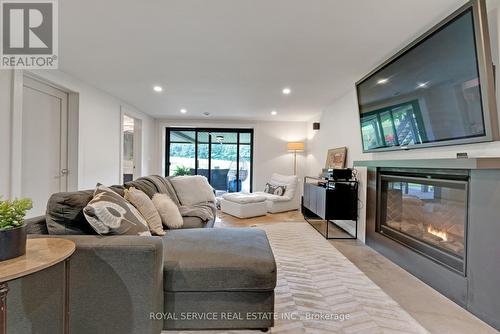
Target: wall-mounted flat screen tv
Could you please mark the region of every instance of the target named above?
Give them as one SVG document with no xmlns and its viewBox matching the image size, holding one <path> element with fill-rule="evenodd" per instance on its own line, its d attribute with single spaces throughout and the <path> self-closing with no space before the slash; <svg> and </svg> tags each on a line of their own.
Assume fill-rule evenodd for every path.
<svg viewBox="0 0 500 334">
<path fill-rule="evenodd" d="M 487 28 L 485 5 L 484 0 L 474 0 L 465 5 L 369 74 L 356 83 L 360 117 L 363 151 L 367 152 L 480 142 L 496 140 L 498 135 L 498 127 L 493 78 L 493 68 Z"/>
</svg>

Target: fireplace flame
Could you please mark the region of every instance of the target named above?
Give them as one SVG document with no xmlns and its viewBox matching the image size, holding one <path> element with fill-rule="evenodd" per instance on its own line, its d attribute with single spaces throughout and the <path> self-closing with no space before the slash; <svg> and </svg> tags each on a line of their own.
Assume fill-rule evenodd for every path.
<svg viewBox="0 0 500 334">
<path fill-rule="evenodd" d="M 427 232 L 434 235 L 435 236 L 440 237 L 444 241 L 448 241 L 448 236 L 446 232 L 438 229 L 433 228 L 430 224 L 427 228 Z"/>
</svg>

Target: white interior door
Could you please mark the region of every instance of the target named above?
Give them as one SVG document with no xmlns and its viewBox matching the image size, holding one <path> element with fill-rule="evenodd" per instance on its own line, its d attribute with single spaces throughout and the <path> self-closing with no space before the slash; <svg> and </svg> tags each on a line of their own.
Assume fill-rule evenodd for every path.
<svg viewBox="0 0 500 334">
<path fill-rule="evenodd" d="M 51 194 L 62 191 L 67 191 L 68 179 L 68 94 L 60 90 L 39 81 L 25 77 L 23 81 L 22 143 L 22 167 L 21 196 L 31 198 L 33 202 L 33 209 L 29 211 L 28 217 L 33 217 L 45 213 L 47 201 Z"/>
<path fill-rule="evenodd" d="M 122 140 L 121 163 L 121 172 L 122 182 L 125 183 L 142 176 L 142 120 L 127 115 L 123 111 L 127 109 L 122 107 L 122 132 L 121 138 Z"/>
</svg>

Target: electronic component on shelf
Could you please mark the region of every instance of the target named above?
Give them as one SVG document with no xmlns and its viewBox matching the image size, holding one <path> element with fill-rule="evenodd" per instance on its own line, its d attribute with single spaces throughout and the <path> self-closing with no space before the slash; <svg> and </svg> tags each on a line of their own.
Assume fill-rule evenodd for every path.
<svg viewBox="0 0 500 334">
<path fill-rule="evenodd" d="M 349 168 L 341 169 L 324 168 L 321 174 L 321 177 L 325 179 L 329 179 L 339 181 L 337 180 L 343 181 L 347 181 L 353 179 L 353 170 Z"/>
<path fill-rule="evenodd" d="M 329 179 L 331 178 L 331 174 L 333 170 L 332 168 L 323 168 L 322 170 L 322 174 L 321 172 L 320 177 L 325 179 Z"/>
</svg>

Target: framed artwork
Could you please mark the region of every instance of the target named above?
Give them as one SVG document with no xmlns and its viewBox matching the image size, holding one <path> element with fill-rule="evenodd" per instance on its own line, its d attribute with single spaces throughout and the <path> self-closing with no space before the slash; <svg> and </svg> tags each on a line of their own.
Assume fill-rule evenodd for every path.
<svg viewBox="0 0 500 334">
<path fill-rule="evenodd" d="M 325 168 L 341 169 L 345 168 L 346 157 L 347 153 L 347 147 L 338 147 L 340 148 L 329 149 L 327 155 L 326 163 Z"/>
</svg>

